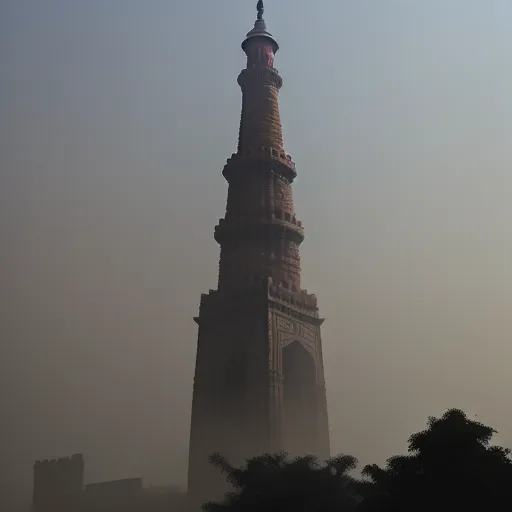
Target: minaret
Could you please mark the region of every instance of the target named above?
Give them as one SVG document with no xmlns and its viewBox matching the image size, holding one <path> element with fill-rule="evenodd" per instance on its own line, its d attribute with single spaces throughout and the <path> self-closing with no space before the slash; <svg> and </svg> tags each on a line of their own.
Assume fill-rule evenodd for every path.
<svg viewBox="0 0 512 512">
<path fill-rule="evenodd" d="M 247 65 L 237 78 L 242 91 L 242 109 L 237 152 L 229 158 L 222 172 L 228 184 L 226 215 L 215 228 L 215 240 L 220 244 L 220 256 L 218 288 L 201 296 L 199 315 L 195 320 L 199 326 L 192 410 L 189 471 L 189 493 L 193 501 L 199 502 L 215 497 L 223 490 L 217 470 L 208 466 L 208 455 L 218 451 L 236 465 L 247 458 L 267 452 L 286 451 L 293 455 L 311 453 L 323 458 L 329 457 L 329 439 L 320 329 L 323 320 L 319 317 L 316 297 L 301 289 L 299 246 L 304 238 L 302 224 L 295 216 L 291 185 L 296 176 L 295 164 L 284 149 L 278 101 L 282 80 L 274 66 L 274 59 L 279 47 L 263 21 L 263 4 L 261 0 L 257 4 L 257 20 L 241 45 L 247 56 Z"/>
</svg>

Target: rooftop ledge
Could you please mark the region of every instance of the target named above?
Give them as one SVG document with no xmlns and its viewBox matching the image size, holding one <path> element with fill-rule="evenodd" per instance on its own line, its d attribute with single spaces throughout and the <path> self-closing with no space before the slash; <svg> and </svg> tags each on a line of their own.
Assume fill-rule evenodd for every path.
<svg viewBox="0 0 512 512">
<path fill-rule="evenodd" d="M 223 170 L 223 175 L 227 178 L 232 168 L 243 162 L 260 161 L 265 161 L 269 162 L 274 170 L 283 174 L 290 180 L 290 182 L 294 180 L 297 174 L 295 164 L 292 160 L 291 156 L 283 151 L 270 147 L 261 146 L 259 149 L 252 148 L 232 154 L 230 158 L 228 158 Z"/>
</svg>

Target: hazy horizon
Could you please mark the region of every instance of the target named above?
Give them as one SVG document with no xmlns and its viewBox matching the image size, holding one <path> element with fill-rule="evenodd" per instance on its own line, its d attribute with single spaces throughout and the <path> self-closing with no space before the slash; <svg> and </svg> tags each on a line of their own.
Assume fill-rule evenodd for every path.
<svg viewBox="0 0 512 512">
<path fill-rule="evenodd" d="M 224 212 L 227 187 L 220 170 L 236 148 L 241 96 L 236 77 L 246 62 L 239 45 L 254 22 L 256 0 L 193 1 L 5 0 L 0 7 L 0 260 L 2 264 L 0 314 L 2 409 L 1 487 L 30 499 L 33 460 L 84 453 L 87 483 L 140 476 L 146 485 L 185 484 L 192 385 L 200 294 L 216 287 L 219 250 L 213 238 L 213 227 Z M 280 101 L 285 147 L 298 166 L 294 194 L 297 217 L 304 222 L 306 238 L 301 248 L 303 286 L 317 295 L 321 314 L 332 451 L 356 455 L 364 465 L 405 451 L 408 435 L 425 427 L 427 417 L 457 407 L 500 431 L 495 442 L 512 447 L 512 417 L 508 411 L 512 381 L 512 270 L 511 191 L 512 73 L 507 62 L 512 50 L 511 4 L 508 0 L 354 1 L 265 0 L 265 20 L 281 47 L 275 63 L 284 81 Z"/>
</svg>

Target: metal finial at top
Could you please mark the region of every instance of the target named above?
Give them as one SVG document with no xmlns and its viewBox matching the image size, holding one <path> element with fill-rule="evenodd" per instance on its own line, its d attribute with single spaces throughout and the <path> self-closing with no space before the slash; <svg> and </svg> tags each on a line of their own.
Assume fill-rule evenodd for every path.
<svg viewBox="0 0 512 512">
<path fill-rule="evenodd" d="M 263 0 L 259 0 L 257 4 L 257 18 L 258 20 L 262 20 L 263 19 L 264 7 Z"/>
<path fill-rule="evenodd" d="M 245 39 L 242 44 L 242 48 L 245 52 L 248 42 L 256 38 L 260 40 L 263 38 L 270 40 L 274 48 L 274 54 L 279 49 L 279 45 L 273 37 L 271 33 L 267 29 L 266 24 L 263 18 L 264 10 L 264 4 L 263 0 L 258 0 L 257 5 L 257 19 L 254 24 L 254 28 L 248 32 Z"/>
</svg>

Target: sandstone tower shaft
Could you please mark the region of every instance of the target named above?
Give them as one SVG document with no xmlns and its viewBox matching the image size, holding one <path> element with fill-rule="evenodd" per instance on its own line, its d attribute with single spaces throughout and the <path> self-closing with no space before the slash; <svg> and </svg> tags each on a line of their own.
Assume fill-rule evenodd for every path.
<svg viewBox="0 0 512 512">
<path fill-rule="evenodd" d="M 323 319 L 319 318 L 316 297 L 301 289 L 299 247 L 304 238 L 302 225 L 295 215 L 291 185 L 296 176 L 295 165 L 284 149 L 278 101 L 282 80 L 274 66 L 274 58 L 279 46 L 267 29 L 263 17 L 263 3 L 259 0 L 257 21 L 241 46 L 247 56 L 247 65 L 237 78 L 242 91 L 242 109 L 237 152 L 228 159 L 222 173 L 229 184 L 225 217 L 215 227 L 215 238 L 220 246 L 218 289 L 202 295 L 199 314 L 195 319 L 199 326 L 192 410 L 189 474 L 189 495 L 198 502 L 215 496 L 219 488 L 214 469 L 208 466 L 208 455 L 218 451 L 235 463 L 242 463 L 245 458 L 263 453 L 284 450 L 294 455 L 312 453 L 324 458 L 330 454 L 320 328 Z"/>
</svg>

